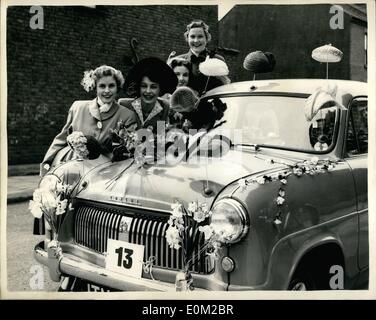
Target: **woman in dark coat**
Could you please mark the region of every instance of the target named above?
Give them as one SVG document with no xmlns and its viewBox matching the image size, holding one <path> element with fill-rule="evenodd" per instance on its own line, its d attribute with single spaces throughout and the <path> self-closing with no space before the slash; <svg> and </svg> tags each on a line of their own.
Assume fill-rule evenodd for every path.
<svg viewBox="0 0 376 320">
<path fill-rule="evenodd" d="M 158 122 L 163 129 L 168 118 L 169 108 L 169 100 L 161 97 L 167 93 L 172 93 L 176 88 L 178 81 L 176 76 L 169 66 L 164 62 L 158 58 L 150 57 L 139 61 L 131 70 L 128 75 L 126 85 L 128 94 L 135 98 L 131 98 L 119 99 L 119 104 L 134 112 L 137 116 L 137 129 L 146 128 L 150 128 L 155 134 L 157 131 Z"/>
<path fill-rule="evenodd" d="M 190 49 L 187 53 L 174 57 L 175 52 L 171 53 L 169 59 L 180 58 L 188 60 L 191 64 L 192 68 L 192 74 L 190 82 L 190 87 L 201 95 L 205 92 L 219 86 L 230 82 L 229 77 L 210 77 L 208 82 L 208 77 L 199 72 L 199 64 L 205 61 L 207 57 L 221 59 L 219 60 L 226 61 L 223 57 L 209 50 L 207 46 L 211 39 L 211 35 L 209 31 L 209 26 L 204 22 L 200 20 L 196 20 L 188 24 L 184 36 L 188 44 Z"/>
</svg>

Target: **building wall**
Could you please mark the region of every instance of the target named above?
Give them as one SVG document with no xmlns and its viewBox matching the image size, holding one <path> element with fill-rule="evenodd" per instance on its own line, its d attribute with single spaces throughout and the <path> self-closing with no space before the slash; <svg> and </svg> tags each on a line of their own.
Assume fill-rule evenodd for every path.
<svg viewBox="0 0 376 320">
<path fill-rule="evenodd" d="M 362 43 L 360 39 L 365 40 L 365 35 L 367 28 L 362 24 L 357 23 L 353 22 L 350 26 L 350 35 L 351 39 L 350 48 L 350 79 L 354 80 L 367 82 L 367 77 L 366 60 L 365 53 L 366 55 L 364 40 Z"/>
<path fill-rule="evenodd" d="M 30 18 L 34 15 L 29 13 L 30 6 L 8 7 L 7 16 L 7 65 L 8 87 L 8 164 L 18 164 L 37 163 L 41 161 L 48 146 L 65 123 L 68 109 L 75 100 L 92 99 L 95 95 L 86 93 L 80 85 L 84 70 L 92 69 L 102 64 L 107 64 L 119 69 L 126 74 L 131 64 L 132 53 L 129 42 L 133 36 L 138 40 L 138 50 L 140 59 L 150 56 L 156 56 L 165 60 L 173 49 L 179 54 L 186 52 L 188 47 L 183 36 L 187 24 L 193 19 L 203 19 L 210 25 L 214 46 L 218 42 L 217 22 L 217 6 L 99 6 L 95 8 L 81 7 L 44 7 L 44 29 L 32 30 L 29 26 Z M 120 96 L 126 96 L 122 92 Z"/>
<path fill-rule="evenodd" d="M 341 62 L 329 65 L 329 78 L 350 79 L 349 61 L 350 35 L 350 17 L 344 13 L 344 29 L 330 29 L 329 24 L 330 19 L 333 15 L 329 13 L 330 5 L 237 5 L 219 22 L 220 46 L 236 49 L 240 51 L 236 58 L 232 58 L 229 66 L 233 81 L 251 80 L 252 75 L 242 67 L 246 54 L 256 50 L 268 51 L 274 53 L 276 60 L 274 72 L 257 75 L 257 79 L 282 78 L 321 78 L 326 76 L 326 66 L 317 62 L 311 58 L 312 50 L 322 45 L 330 43 L 345 53 Z"/>
</svg>

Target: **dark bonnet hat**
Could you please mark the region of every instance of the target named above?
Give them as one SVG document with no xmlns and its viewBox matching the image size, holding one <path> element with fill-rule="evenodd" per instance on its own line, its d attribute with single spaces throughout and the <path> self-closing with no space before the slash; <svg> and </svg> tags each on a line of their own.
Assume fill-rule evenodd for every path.
<svg viewBox="0 0 376 320">
<path fill-rule="evenodd" d="M 152 81 L 158 83 L 160 87 L 160 95 L 167 93 L 173 93 L 177 86 L 178 80 L 175 74 L 171 68 L 163 61 L 158 58 L 154 57 L 150 57 L 141 60 L 136 63 L 129 72 L 125 82 L 125 86 L 126 90 L 129 95 L 139 95 L 139 89 L 140 83 L 143 77 L 146 76 Z"/>
</svg>

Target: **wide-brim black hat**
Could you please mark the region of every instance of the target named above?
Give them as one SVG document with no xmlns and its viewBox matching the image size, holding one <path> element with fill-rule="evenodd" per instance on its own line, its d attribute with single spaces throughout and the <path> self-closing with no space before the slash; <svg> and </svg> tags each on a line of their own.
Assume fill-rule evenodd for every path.
<svg viewBox="0 0 376 320">
<path fill-rule="evenodd" d="M 130 95 L 136 95 L 140 94 L 136 92 L 143 77 L 148 76 L 150 80 L 159 84 L 160 88 L 160 95 L 167 93 L 173 93 L 175 90 L 178 83 L 178 79 L 173 71 L 167 64 L 167 63 L 155 57 L 150 57 L 141 60 L 136 63 L 129 72 L 126 78 L 125 85 L 126 92 Z"/>
</svg>

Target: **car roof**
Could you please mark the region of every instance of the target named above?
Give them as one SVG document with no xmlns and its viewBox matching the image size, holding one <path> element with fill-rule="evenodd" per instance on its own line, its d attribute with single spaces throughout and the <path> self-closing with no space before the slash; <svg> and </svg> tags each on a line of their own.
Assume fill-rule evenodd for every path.
<svg viewBox="0 0 376 320">
<path fill-rule="evenodd" d="M 326 88 L 329 83 L 337 85 L 337 97 L 350 94 L 352 97 L 357 96 L 362 96 L 367 95 L 368 89 L 368 84 L 364 82 L 345 80 L 323 79 L 271 79 L 267 80 L 261 80 L 237 82 L 224 85 L 213 89 L 206 93 L 205 96 L 240 93 L 280 93 L 303 94 L 311 95 L 318 87 Z M 250 87 L 254 87 L 252 91 Z"/>
</svg>

